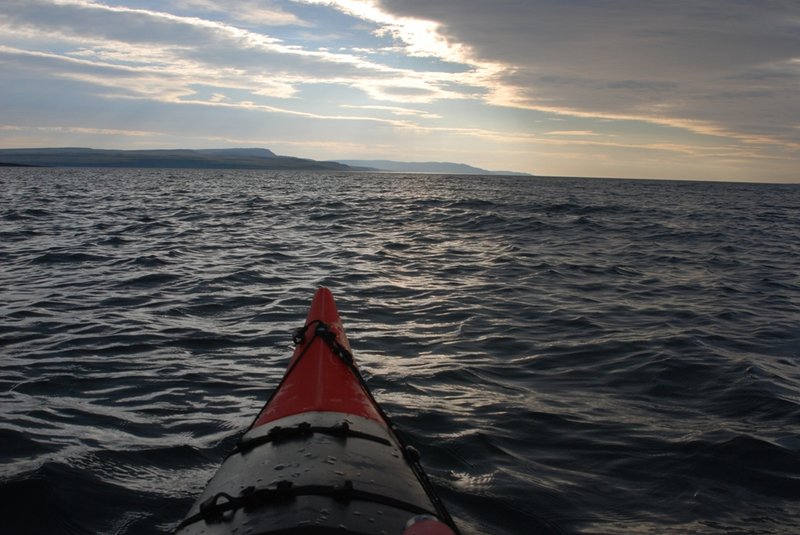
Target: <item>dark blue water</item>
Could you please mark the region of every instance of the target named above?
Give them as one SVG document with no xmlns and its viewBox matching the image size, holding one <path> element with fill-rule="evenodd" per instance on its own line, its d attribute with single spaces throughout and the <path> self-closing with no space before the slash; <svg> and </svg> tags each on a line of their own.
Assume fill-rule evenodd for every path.
<svg viewBox="0 0 800 535">
<path fill-rule="evenodd" d="M 325 284 L 335 292 L 356 357 L 377 398 L 423 453 L 423 463 L 465 534 L 535 533 L 796 533 L 800 512 L 800 186 L 555 179 L 187 171 L 0 169 L 0 531 L 11 534 L 140 534 L 168 532 L 178 522 L 281 377 L 291 350 L 291 331 L 302 324 L 315 287 Z"/>
</svg>

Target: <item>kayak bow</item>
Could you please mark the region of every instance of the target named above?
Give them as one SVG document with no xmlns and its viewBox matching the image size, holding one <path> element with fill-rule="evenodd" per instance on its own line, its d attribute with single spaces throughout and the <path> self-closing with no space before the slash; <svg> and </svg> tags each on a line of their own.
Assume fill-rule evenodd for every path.
<svg viewBox="0 0 800 535">
<path fill-rule="evenodd" d="M 315 294 L 304 326 L 294 336 L 296 348 L 282 380 L 245 434 L 241 438 L 175 532 L 180 535 L 263 535 L 316 534 L 455 535 L 458 530 L 420 465 L 418 452 L 399 438 L 389 419 L 374 399 L 356 366 L 331 291 L 321 287 Z"/>
</svg>

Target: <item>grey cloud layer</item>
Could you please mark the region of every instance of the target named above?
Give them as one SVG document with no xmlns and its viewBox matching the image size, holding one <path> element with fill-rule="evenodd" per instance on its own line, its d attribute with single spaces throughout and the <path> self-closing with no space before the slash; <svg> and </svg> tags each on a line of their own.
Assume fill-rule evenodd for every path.
<svg viewBox="0 0 800 535">
<path fill-rule="evenodd" d="M 481 0 L 379 0 L 382 7 L 395 14 L 436 20 L 450 39 L 469 45 L 478 57 L 513 66 L 505 80 L 519 87 L 530 104 L 596 114 L 613 114 L 708 122 L 741 135 L 773 135 L 790 144 L 800 142 L 800 130 L 785 127 L 800 123 L 800 1 L 737 1 L 723 0 L 644 2 L 628 0 L 585 1 L 527 0 L 486 2 Z"/>
</svg>

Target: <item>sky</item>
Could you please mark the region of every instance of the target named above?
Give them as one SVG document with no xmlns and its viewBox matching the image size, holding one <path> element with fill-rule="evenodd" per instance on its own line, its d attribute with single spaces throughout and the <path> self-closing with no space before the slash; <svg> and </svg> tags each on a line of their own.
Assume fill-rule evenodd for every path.
<svg viewBox="0 0 800 535">
<path fill-rule="evenodd" d="M 510 170 L 540 175 L 785 182 L 800 182 L 800 0 L 297 0 L 0 0 L 0 148 L 73 146 L 117 149 L 265 147 L 279 154 L 324 160 L 363 159 L 460 162 L 491 170 Z"/>
</svg>

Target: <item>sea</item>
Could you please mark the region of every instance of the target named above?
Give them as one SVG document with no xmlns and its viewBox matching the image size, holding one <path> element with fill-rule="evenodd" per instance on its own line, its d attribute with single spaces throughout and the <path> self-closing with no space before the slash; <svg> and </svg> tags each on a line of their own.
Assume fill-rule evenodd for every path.
<svg viewBox="0 0 800 535">
<path fill-rule="evenodd" d="M 335 296 L 357 361 L 377 400 L 422 456 L 423 465 L 463 534 L 789 534 L 800 530 L 800 185 L 565 178 L 216 170 L 3 168 L 0 172 L 0 531 L 4 534 L 167 534 L 177 525 L 280 380 L 292 351 L 292 331 L 301 326 L 316 287 L 329 287 Z"/>
</svg>

